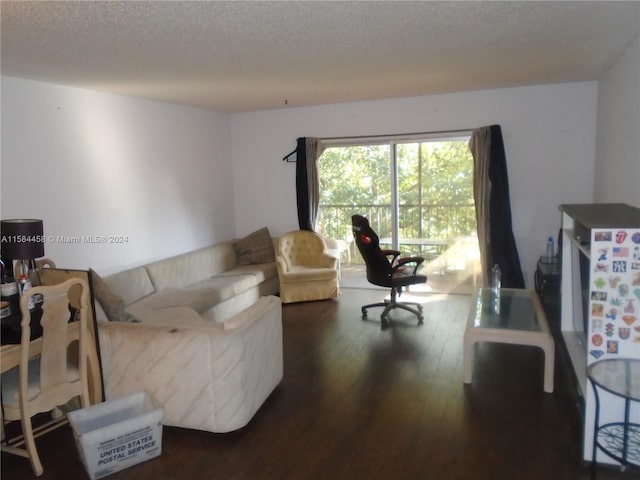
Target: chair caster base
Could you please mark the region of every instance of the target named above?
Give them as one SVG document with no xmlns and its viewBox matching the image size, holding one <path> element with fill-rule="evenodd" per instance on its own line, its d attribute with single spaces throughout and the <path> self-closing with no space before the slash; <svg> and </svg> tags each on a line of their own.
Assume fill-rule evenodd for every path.
<svg viewBox="0 0 640 480">
<path fill-rule="evenodd" d="M 397 304 L 391 307 L 387 303 L 382 305 L 372 305 L 375 306 L 385 306 L 387 310 L 380 316 L 382 328 L 384 329 L 389 326 L 389 320 L 387 316 L 389 311 L 396 308 L 400 308 L 408 311 L 417 315 L 418 325 L 422 325 L 424 322 L 423 309 L 421 305 L 417 305 L 417 311 L 402 305 Z M 361 315 L 362 320 L 368 320 L 368 315 L 367 308 L 370 308 L 371 306 L 367 307 L 362 307 L 362 317 Z"/>
</svg>

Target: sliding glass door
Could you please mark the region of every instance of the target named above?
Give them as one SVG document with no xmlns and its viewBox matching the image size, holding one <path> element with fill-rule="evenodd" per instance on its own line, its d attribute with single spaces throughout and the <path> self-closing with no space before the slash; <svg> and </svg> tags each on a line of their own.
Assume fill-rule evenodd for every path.
<svg viewBox="0 0 640 480">
<path fill-rule="evenodd" d="M 400 143 L 395 144 L 395 153 L 396 191 L 398 204 L 397 217 L 398 246 L 413 253 L 429 257 L 438 256 L 444 251 L 451 241 L 463 236 L 471 236 L 475 234 L 475 211 L 473 201 L 473 176 L 472 159 L 468 146 L 468 138 L 463 137 Z"/>
<path fill-rule="evenodd" d="M 351 240 L 350 215 L 357 213 L 368 217 L 373 228 L 377 231 L 383 246 L 397 248 L 404 256 L 417 255 L 424 257 L 428 266 L 434 271 L 442 272 L 468 266 L 468 258 L 477 255 L 477 241 L 473 195 L 473 162 L 468 146 L 468 137 L 441 137 L 434 138 L 389 139 L 365 144 L 329 145 L 319 160 L 320 184 L 320 204 L 318 226 L 319 233 L 343 242 L 343 262 L 362 262 Z M 476 248 L 472 253 L 466 253 L 469 244 Z"/>
</svg>

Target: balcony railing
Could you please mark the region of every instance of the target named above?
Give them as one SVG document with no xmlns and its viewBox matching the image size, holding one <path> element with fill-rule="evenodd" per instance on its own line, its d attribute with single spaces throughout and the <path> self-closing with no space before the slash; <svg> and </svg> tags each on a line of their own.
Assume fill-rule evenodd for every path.
<svg viewBox="0 0 640 480">
<path fill-rule="evenodd" d="M 401 242 L 399 247 L 403 254 L 419 254 L 431 257 L 440 253 L 442 248 L 437 245 L 437 240 L 448 241 L 455 238 L 476 236 L 476 219 L 474 204 L 444 204 L 424 205 L 400 205 L 399 210 L 399 239 L 427 239 L 432 241 L 432 245 L 427 244 L 417 245 L 413 242 L 405 244 Z M 352 263 L 363 263 L 352 241 L 351 224 L 351 216 L 356 213 L 367 217 L 380 238 L 390 239 L 392 235 L 392 210 L 390 205 L 378 205 L 374 204 L 354 205 L 320 204 L 317 226 L 318 232 L 324 236 L 338 240 L 343 240 L 349 249 L 345 254 Z"/>
</svg>

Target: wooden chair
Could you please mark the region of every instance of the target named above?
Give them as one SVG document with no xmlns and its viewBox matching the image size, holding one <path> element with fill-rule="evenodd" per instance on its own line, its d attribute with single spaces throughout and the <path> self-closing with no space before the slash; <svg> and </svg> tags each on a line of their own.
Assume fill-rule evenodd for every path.
<svg viewBox="0 0 640 480">
<path fill-rule="evenodd" d="M 39 286 L 31 288 L 21 298 L 22 327 L 19 365 L 2 374 L 2 404 L 4 421 L 21 420 L 22 435 L 2 445 L 2 451 L 29 458 L 34 472 L 39 477 L 44 471 L 33 439 L 66 423 L 66 417 L 60 416 L 34 429 L 31 418 L 38 413 L 52 411 L 78 395 L 83 407 L 90 406 L 88 380 L 87 345 L 91 340 L 88 332 L 89 286 L 84 279 L 74 278 L 54 286 Z M 42 337 L 31 340 L 31 317 L 41 313 Z M 43 295 L 42 306 L 32 312 L 28 307 L 29 302 L 35 295 Z M 71 297 L 79 298 L 79 308 L 71 308 Z"/>
</svg>

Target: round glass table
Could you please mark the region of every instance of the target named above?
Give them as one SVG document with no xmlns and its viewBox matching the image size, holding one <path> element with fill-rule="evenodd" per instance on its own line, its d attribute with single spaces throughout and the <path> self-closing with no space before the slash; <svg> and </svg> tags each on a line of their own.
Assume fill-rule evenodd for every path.
<svg viewBox="0 0 640 480">
<path fill-rule="evenodd" d="M 598 448 L 611 458 L 619 462 L 623 468 L 627 466 L 640 467 L 640 419 L 635 415 L 632 422 L 630 416 L 631 402 L 640 402 L 640 359 L 615 358 L 602 360 L 591 364 L 586 371 L 593 388 L 596 404 L 592 460 L 592 478 L 595 478 L 596 466 L 596 453 Z M 599 424 L 600 414 L 600 390 L 603 390 L 624 400 L 624 417 L 622 421 Z"/>
</svg>

